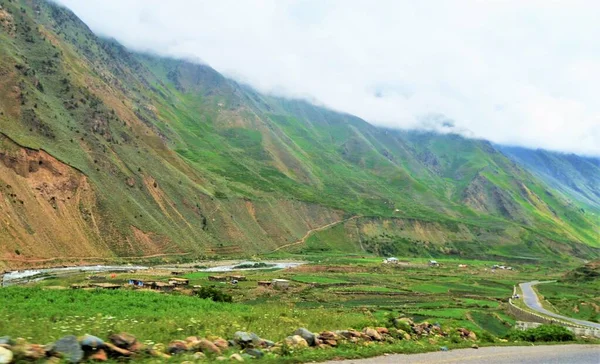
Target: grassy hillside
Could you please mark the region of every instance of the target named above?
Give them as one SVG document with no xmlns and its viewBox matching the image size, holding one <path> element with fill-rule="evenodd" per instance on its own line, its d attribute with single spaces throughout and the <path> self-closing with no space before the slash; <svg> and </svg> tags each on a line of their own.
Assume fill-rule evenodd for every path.
<svg viewBox="0 0 600 364">
<path fill-rule="evenodd" d="M 524 169 L 513 163 L 486 141 L 465 139 L 459 136 L 379 129 L 360 119 L 300 101 L 267 96 L 231 81 L 207 66 L 130 52 L 115 42 L 96 37 L 72 12 L 45 1 L 0 1 L 0 130 L 3 135 L 0 145 L 0 210 L 5 217 L 0 228 L 0 258 L 6 266 L 59 257 L 86 258 L 134 257 L 167 254 L 193 257 L 219 254 L 240 255 L 268 252 L 301 239 L 308 231 L 353 216 L 361 216 L 328 233 L 328 241 L 341 251 L 359 249 L 365 235 L 374 240 L 391 226 L 421 226 L 416 234 L 433 236 L 426 241 L 437 251 L 458 250 L 471 255 L 497 254 L 542 257 L 599 256 L 600 217 L 583 210 Z M 390 229 L 390 238 L 411 245 L 402 229 Z M 371 225 L 370 231 L 358 234 L 347 230 L 354 223 Z"/>
</svg>

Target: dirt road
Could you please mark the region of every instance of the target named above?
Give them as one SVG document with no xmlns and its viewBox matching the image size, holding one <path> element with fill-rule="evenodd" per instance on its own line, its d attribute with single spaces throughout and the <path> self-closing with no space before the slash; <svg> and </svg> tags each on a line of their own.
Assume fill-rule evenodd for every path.
<svg viewBox="0 0 600 364">
<path fill-rule="evenodd" d="M 477 349 L 461 349 L 444 352 L 443 351 L 419 354 L 397 354 L 366 359 L 337 361 L 329 361 L 328 364 L 383 364 L 402 363 L 415 364 L 420 363 L 424 364 L 439 363 L 463 363 L 510 364 L 536 364 L 545 363 L 560 364 L 564 363 L 591 364 L 600 364 L 600 345 L 542 345 L 540 346 L 497 347 L 488 347 Z"/>
<path fill-rule="evenodd" d="M 346 222 L 353 219 L 361 217 L 357 215 L 343 220 L 336 221 L 326 225 L 316 228 L 310 230 L 299 240 L 295 242 L 281 246 L 273 250 L 271 253 L 275 252 L 288 247 L 304 243 L 308 237 L 314 233 L 315 232 L 327 229 L 335 225 Z"/>
</svg>

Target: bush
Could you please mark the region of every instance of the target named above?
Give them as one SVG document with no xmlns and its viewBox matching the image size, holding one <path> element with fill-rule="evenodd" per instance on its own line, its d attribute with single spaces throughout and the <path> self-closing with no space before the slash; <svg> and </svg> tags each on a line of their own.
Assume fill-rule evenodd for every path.
<svg viewBox="0 0 600 364">
<path fill-rule="evenodd" d="M 195 292 L 196 296 L 205 299 L 210 299 L 216 302 L 223 302 L 232 303 L 232 296 L 223 292 L 220 290 L 213 287 L 202 287 L 197 291 Z"/>
<path fill-rule="evenodd" d="M 525 341 L 534 342 L 538 341 L 545 342 L 552 342 L 571 341 L 575 339 L 574 334 L 566 328 L 558 325 L 541 325 L 539 327 L 523 331 L 517 330 L 510 330 L 506 337 L 513 341 Z"/>
</svg>

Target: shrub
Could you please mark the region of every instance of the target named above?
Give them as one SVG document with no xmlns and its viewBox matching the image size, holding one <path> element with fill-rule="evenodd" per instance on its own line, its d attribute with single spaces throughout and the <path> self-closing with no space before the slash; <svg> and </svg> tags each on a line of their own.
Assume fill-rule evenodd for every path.
<svg viewBox="0 0 600 364">
<path fill-rule="evenodd" d="M 541 326 L 523 331 L 517 330 L 510 330 L 506 337 L 511 340 L 516 341 L 525 341 L 534 342 L 538 341 L 545 342 L 552 342 L 571 341 L 575 339 L 574 334 L 566 328 L 558 325 L 541 325 Z"/>
<path fill-rule="evenodd" d="M 218 289 L 213 287 L 202 287 L 194 293 L 199 297 L 205 299 L 210 299 L 216 302 L 223 302 L 232 303 L 232 296 L 226 293 L 225 293 Z"/>
</svg>

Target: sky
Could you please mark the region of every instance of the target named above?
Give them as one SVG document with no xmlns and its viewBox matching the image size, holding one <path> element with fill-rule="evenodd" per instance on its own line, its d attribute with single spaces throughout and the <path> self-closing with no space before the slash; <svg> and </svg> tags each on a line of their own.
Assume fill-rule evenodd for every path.
<svg viewBox="0 0 600 364">
<path fill-rule="evenodd" d="M 97 34 L 114 38 L 133 50 L 204 62 L 224 74 L 264 92 L 287 97 L 303 98 L 334 109 L 359 116 L 373 124 L 389 127 L 455 132 L 504 144 L 600 156 L 600 31 L 597 15 L 600 11 L 600 2 L 569 0 L 410 1 L 396 0 L 196 0 L 55 0 L 71 9 Z"/>
</svg>

